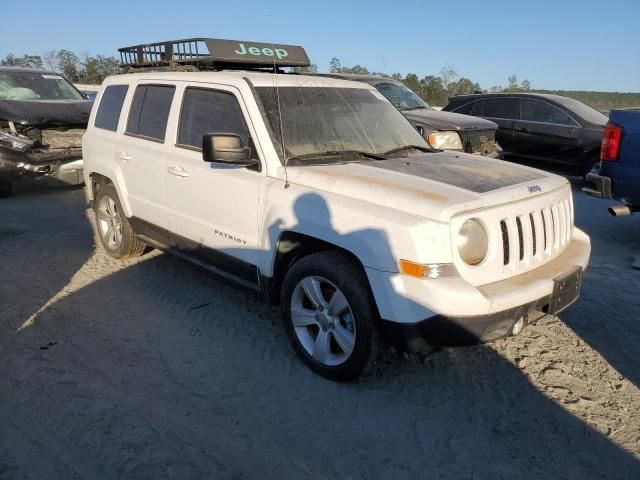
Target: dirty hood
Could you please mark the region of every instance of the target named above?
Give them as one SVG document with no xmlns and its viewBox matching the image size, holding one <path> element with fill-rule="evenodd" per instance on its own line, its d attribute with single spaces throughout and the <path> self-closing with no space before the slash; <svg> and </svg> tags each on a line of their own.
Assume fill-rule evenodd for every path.
<svg viewBox="0 0 640 480">
<path fill-rule="evenodd" d="M 428 125 L 430 125 L 439 130 L 465 130 L 469 129 L 476 130 L 490 130 L 488 129 L 498 130 L 498 125 L 491 121 L 473 116 L 424 108 L 414 110 L 404 111 L 402 112 L 406 118 L 412 122 L 419 122 Z"/>
<path fill-rule="evenodd" d="M 434 220 L 447 221 L 457 213 L 491 207 L 541 195 L 566 185 L 567 180 L 559 176 L 516 164 L 474 155 L 451 152 L 438 152 L 413 155 L 385 160 L 338 164 L 297 166 L 287 168 L 290 182 L 333 193 Z"/>
<path fill-rule="evenodd" d="M 92 106 L 93 102 L 88 100 L 53 100 L 49 101 L 33 100 L 26 101 L 22 100 L 2 100 L 0 103 L 0 120 L 10 121 L 24 125 L 67 125 L 86 126 Z"/>
</svg>

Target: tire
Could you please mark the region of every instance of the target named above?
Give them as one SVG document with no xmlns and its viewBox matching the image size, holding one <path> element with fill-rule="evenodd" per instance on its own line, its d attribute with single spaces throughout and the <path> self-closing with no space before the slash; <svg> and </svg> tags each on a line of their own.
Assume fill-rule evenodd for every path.
<svg viewBox="0 0 640 480">
<path fill-rule="evenodd" d="M 101 244 L 105 250 L 110 256 L 120 259 L 135 258 L 145 253 L 146 245 L 135 238 L 134 232 L 129 222 L 124 213 L 116 191 L 113 185 L 109 184 L 102 184 L 98 190 L 94 203 L 94 211 L 97 229 Z"/>
<path fill-rule="evenodd" d="M 6 180 L 0 179 L 0 198 L 5 198 L 10 196 L 13 192 L 13 188 L 11 180 Z"/>
<path fill-rule="evenodd" d="M 281 308 L 285 330 L 296 352 L 313 371 L 332 380 L 348 381 L 371 372 L 380 352 L 380 337 L 378 329 L 378 313 L 364 273 L 344 254 L 332 250 L 310 255 L 296 262 L 286 274 L 281 291 Z M 333 310 L 337 304 L 340 311 Z"/>
</svg>

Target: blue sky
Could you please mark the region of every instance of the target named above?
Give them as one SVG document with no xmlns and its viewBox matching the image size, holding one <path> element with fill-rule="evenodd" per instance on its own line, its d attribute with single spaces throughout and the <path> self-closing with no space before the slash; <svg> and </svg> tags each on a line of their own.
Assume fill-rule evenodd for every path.
<svg viewBox="0 0 640 480">
<path fill-rule="evenodd" d="M 4 0 L 0 9 L 0 58 L 8 54 L 40 54 L 48 50 L 66 48 L 74 51 L 117 55 L 117 48 L 132 44 L 199 36 L 298 44 L 303 46 L 322 72 L 328 70 L 331 57 L 338 57 L 344 65 L 362 64 L 372 70 L 394 73 L 438 74 L 443 66 L 453 66 L 459 73 L 480 83 L 483 88 L 505 84 L 509 74 L 516 74 L 520 80 L 527 78 L 534 88 L 640 92 L 640 0 L 538 0 L 485 1 L 445 0 L 346 1 L 322 0 L 311 2 L 238 0 L 136 1 L 109 0 L 98 2 L 72 0 L 16 2 Z"/>
</svg>

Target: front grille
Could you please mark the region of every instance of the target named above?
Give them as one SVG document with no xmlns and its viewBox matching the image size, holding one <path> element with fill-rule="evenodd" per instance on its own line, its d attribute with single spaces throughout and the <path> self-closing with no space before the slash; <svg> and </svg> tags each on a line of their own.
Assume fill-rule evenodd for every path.
<svg viewBox="0 0 640 480">
<path fill-rule="evenodd" d="M 555 253 L 563 249 L 570 239 L 572 224 L 572 207 L 569 199 L 565 198 L 559 202 L 547 207 L 529 212 L 510 218 L 500 219 L 500 226 L 503 242 L 503 265 L 516 267 L 519 262 L 529 263 L 534 260 L 541 260 L 555 255 Z M 514 251 L 520 253 L 516 258 L 509 253 Z M 539 248 L 539 238 L 543 238 L 542 244 L 544 248 Z"/>
<path fill-rule="evenodd" d="M 460 134 L 464 151 L 468 153 L 479 153 L 484 155 L 492 153 L 495 151 L 495 130 L 491 129 L 485 130 L 475 130 L 469 129 L 467 130 L 460 130 Z"/>
</svg>

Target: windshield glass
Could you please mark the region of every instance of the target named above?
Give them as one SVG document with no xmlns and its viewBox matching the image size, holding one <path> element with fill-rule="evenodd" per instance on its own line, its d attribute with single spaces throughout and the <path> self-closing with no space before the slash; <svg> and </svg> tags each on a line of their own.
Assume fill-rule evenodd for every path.
<svg viewBox="0 0 640 480">
<path fill-rule="evenodd" d="M 262 104 L 264 116 L 275 146 L 279 151 L 282 145 L 281 130 L 284 134 L 284 145 L 288 158 L 333 152 L 354 151 L 378 154 L 410 145 L 415 145 L 425 149 L 429 148 L 423 138 L 398 110 L 374 90 L 355 88 L 305 87 L 279 87 L 278 92 L 280 103 L 280 115 L 278 110 L 276 89 L 272 87 L 257 87 L 258 98 Z M 280 129 L 280 116 L 282 120 L 282 129 Z"/>
<path fill-rule="evenodd" d="M 82 96 L 69 82 L 59 75 L 47 73 L 27 72 L 0 72 L 0 100 L 84 100 Z"/>
<path fill-rule="evenodd" d="M 376 84 L 375 87 L 390 101 L 398 108 L 401 110 L 408 110 L 422 108 L 430 108 L 430 106 L 415 93 L 406 86 L 385 82 Z"/>
</svg>

